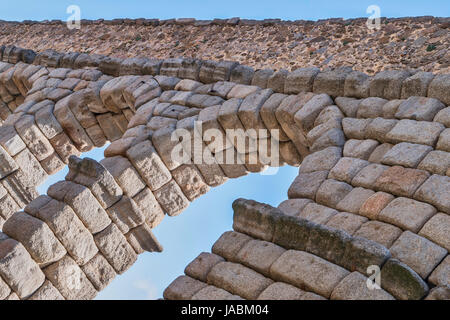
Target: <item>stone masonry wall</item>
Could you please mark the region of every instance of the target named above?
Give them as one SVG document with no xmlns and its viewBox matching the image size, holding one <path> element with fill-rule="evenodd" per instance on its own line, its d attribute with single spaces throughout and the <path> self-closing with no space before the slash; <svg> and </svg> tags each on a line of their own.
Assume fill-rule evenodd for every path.
<svg viewBox="0 0 450 320">
<path fill-rule="evenodd" d="M 448 48 L 450 43 L 449 18 L 427 17 L 405 17 L 403 18 L 381 18 L 381 30 L 371 30 L 366 27 L 367 18 L 349 19 L 328 19 L 316 21 L 283 21 L 279 19 L 253 20 L 236 18 L 207 20 L 183 19 L 171 19 L 167 20 L 149 19 L 81 20 L 81 30 L 69 30 L 64 21 L 48 21 L 0 22 L 0 43 L 20 46 L 42 52 L 48 49 L 53 49 L 63 52 L 80 52 L 126 58 L 151 56 L 160 59 L 186 57 L 208 60 L 231 60 L 259 69 L 270 68 L 276 70 L 284 69 L 291 71 L 303 67 L 318 67 L 322 70 L 348 66 L 371 75 L 384 70 L 395 69 L 411 69 L 442 74 L 450 72 L 450 58 Z"/>
<path fill-rule="evenodd" d="M 279 237 L 291 237 L 294 244 L 266 236 L 259 225 L 244 217 L 249 210 L 235 216 L 235 231 L 297 251 L 289 260 L 312 254 L 336 266 L 334 275 L 348 276 L 344 269 L 355 273 L 347 282 L 362 281 L 369 264 L 406 270 L 414 288 L 410 290 L 394 276 L 387 282 L 384 293 L 371 298 L 423 298 L 434 285 L 445 293 L 448 288 L 448 268 L 450 195 L 450 76 L 408 71 L 384 71 L 372 77 L 346 68 L 322 72 L 316 68 L 299 69 L 292 72 L 259 70 L 228 61 L 204 61 L 192 59 L 115 58 L 75 53 L 63 54 L 50 50 L 37 54 L 32 51 L 10 46 L 2 46 L 0 70 L 1 125 L 0 130 L 0 214 L 3 231 L 0 235 L 0 298 L 90 299 L 110 282 L 116 273 L 122 273 L 134 263 L 139 252 L 162 250 L 150 231 L 166 215 L 177 216 L 193 201 L 213 187 L 235 178 L 276 165 L 301 165 L 299 174 L 288 191 L 289 200 L 282 203 L 278 214 L 290 224 L 312 223 L 318 233 L 312 241 L 317 247 L 305 247 L 308 239 L 286 228 Z M 278 129 L 279 154 L 276 158 L 261 153 L 261 146 L 270 144 L 270 131 L 256 132 L 245 137 L 256 144 L 243 146 L 227 138 L 219 148 L 205 138 L 201 143 L 211 162 L 198 164 L 189 162 L 196 157 L 189 143 L 181 145 L 191 158 L 178 162 L 170 156 L 176 145 L 170 138 L 175 129 L 184 129 L 192 137 L 210 128 L 223 132 L 228 129 Z M 261 292 L 243 292 L 242 285 L 226 278 L 240 268 L 227 262 L 215 272 L 217 278 L 199 280 L 243 298 L 257 298 Z M 38 196 L 35 187 L 67 163 L 70 171 L 65 180 L 49 188 L 46 196 Z M 102 161 L 76 158 L 82 153 L 107 142 L 111 142 Z M 274 280 L 289 283 L 304 291 L 305 283 L 291 280 L 287 271 L 279 270 Z M 235 151 L 236 164 L 223 164 L 220 160 L 230 149 Z M 165 298 L 192 298 L 184 293 L 187 287 L 181 286 Z M 309 291 L 329 299 L 333 288 L 324 291 L 307 286 Z M 223 252 L 222 257 L 233 262 L 234 254 Z M 279 223 L 268 217 L 268 229 Z M 260 290 L 272 283 L 264 278 Z M 194 126 L 196 121 L 202 121 L 203 131 Z M 345 291 L 337 297 L 350 298 Z M 369 297 L 362 292 L 357 298 Z"/>
</svg>

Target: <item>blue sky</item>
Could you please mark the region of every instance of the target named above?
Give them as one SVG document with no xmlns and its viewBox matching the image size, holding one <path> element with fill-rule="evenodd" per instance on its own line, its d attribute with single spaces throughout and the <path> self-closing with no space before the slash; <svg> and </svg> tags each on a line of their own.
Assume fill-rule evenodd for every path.
<svg viewBox="0 0 450 320">
<path fill-rule="evenodd" d="M 342 17 L 347 18 L 368 16 L 365 9 L 371 5 L 378 5 L 381 9 L 381 15 L 391 17 L 433 15 L 438 16 L 450 16 L 450 0 L 345 0 L 341 1 L 319 0 L 231 0 L 223 1 L 189 0 L 168 0 L 164 1 L 158 0 L 77 0 L 0 0 L 2 7 L 0 14 L 0 19 L 7 20 L 26 20 L 65 19 L 69 16 L 66 12 L 67 7 L 74 4 L 81 6 L 82 18 L 91 19 L 103 18 L 108 19 L 120 17 L 133 18 L 157 18 L 161 19 L 183 17 L 192 17 L 200 19 L 235 17 L 262 19 L 264 18 L 301 19 L 313 20 L 332 17 Z"/>
<path fill-rule="evenodd" d="M 65 19 L 69 16 L 66 12 L 67 7 L 74 4 L 79 5 L 84 19 L 93 19 L 102 18 L 109 19 L 121 17 L 134 18 L 168 18 L 191 17 L 199 19 L 225 18 L 238 16 L 244 18 L 265 19 L 263 18 L 302 19 L 313 20 L 334 17 L 350 18 L 355 17 L 367 17 L 366 8 L 374 4 L 381 8 L 381 16 L 393 17 L 430 15 L 439 16 L 450 16 L 450 7 L 449 0 L 397 0 L 351 0 L 347 1 L 307 0 L 247 0 L 207 1 L 193 0 L 189 1 L 181 0 L 162 1 L 136 0 L 119 1 L 105 0 L 88 1 L 62 0 L 41 1 L 35 0 L 1 0 L 0 20 L 28 20 Z M 151 299 L 160 298 L 165 287 L 179 275 L 183 274 L 184 267 L 202 251 L 210 251 L 212 245 L 224 231 L 232 230 L 232 201 L 240 197 L 253 199 L 276 206 L 286 198 L 287 189 L 299 170 L 292 167 L 284 167 L 275 175 L 264 175 L 254 174 L 230 181 L 220 187 L 212 189 L 208 194 L 193 202 L 189 208 L 179 216 L 174 218 L 166 217 L 160 226 L 153 230 L 164 247 L 164 253 L 142 254 L 137 263 L 125 274 L 116 278 L 113 283 L 99 295 L 99 299 Z M 45 193 L 49 185 L 63 179 L 68 170 L 66 169 L 51 177 L 38 191 Z M 103 159 L 103 149 L 98 149 L 84 155 L 99 160 Z"/>
</svg>

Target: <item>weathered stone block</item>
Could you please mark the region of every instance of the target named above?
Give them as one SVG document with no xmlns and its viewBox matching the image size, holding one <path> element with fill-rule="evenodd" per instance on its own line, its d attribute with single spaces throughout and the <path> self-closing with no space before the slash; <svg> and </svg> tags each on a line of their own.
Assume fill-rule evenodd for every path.
<svg viewBox="0 0 450 320">
<path fill-rule="evenodd" d="M 384 105 L 382 109 L 383 109 L 383 118 L 388 119 L 394 119 L 399 106 L 401 106 L 399 105 L 405 101 L 401 99 L 395 99 L 389 101 L 385 104 Z"/>
<path fill-rule="evenodd" d="M 141 211 L 145 216 L 146 223 L 152 228 L 156 227 L 160 223 L 164 217 L 164 213 L 162 209 L 152 192 L 149 188 L 145 188 L 145 189 L 135 196 L 133 199 L 137 205 L 141 210 Z"/>
<path fill-rule="evenodd" d="M 144 189 L 145 185 L 140 176 L 135 169 L 128 159 L 120 156 L 116 156 L 114 157 L 110 157 L 103 159 L 100 163 L 113 175 L 115 179 L 122 189 L 124 193 L 130 197 L 134 197 L 138 193 Z"/>
<path fill-rule="evenodd" d="M 425 170 L 435 174 L 438 174 L 444 176 L 448 168 L 450 168 L 450 153 L 442 151 L 432 151 L 427 154 L 425 158 L 422 160 L 418 166 L 418 169 Z"/>
<path fill-rule="evenodd" d="M 111 221 L 106 212 L 99 203 L 88 188 L 78 184 L 73 183 L 69 181 L 64 181 L 53 185 L 48 189 L 47 193 L 54 198 L 64 202 L 70 206 L 90 232 L 94 234 L 101 231 L 109 225 Z"/>
<path fill-rule="evenodd" d="M 436 287 L 431 290 L 424 300 L 448 300 L 450 297 L 450 286 L 448 285 L 444 285 L 442 286 Z"/>
<path fill-rule="evenodd" d="M 65 167 L 64 163 L 56 153 L 53 153 L 52 155 L 45 159 L 40 163 L 42 167 L 48 175 L 51 175 L 59 171 Z"/>
<path fill-rule="evenodd" d="M 402 230 L 399 228 L 389 224 L 377 221 L 368 221 L 361 226 L 354 234 L 354 236 L 365 238 L 379 243 L 389 249 L 394 242 L 398 237 L 402 234 Z"/>
<path fill-rule="evenodd" d="M 426 283 L 422 280 L 420 276 L 409 267 L 403 263 L 396 259 L 389 259 L 382 268 L 381 272 L 383 288 L 386 290 L 398 299 L 407 300 L 418 300 L 424 297 L 427 293 L 429 289 Z"/>
<path fill-rule="evenodd" d="M 448 74 L 443 74 L 441 75 L 437 75 L 431 82 L 428 89 L 428 96 L 439 100 L 447 105 L 450 105 L 450 98 L 449 91 L 450 93 L 449 85 L 450 75 Z"/>
<path fill-rule="evenodd" d="M 360 228 L 362 224 L 366 222 L 368 219 L 359 215 L 346 212 L 339 212 L 330 218 L 330 219 L 326 224 L 326 226 L 330 227 L 335 229 L 344 231 L 351 235 L 352 235 Z"/>
<path fill-rule="evenodd" d="M 450 249 L 450 239 L 448 235 L 450 231 L 450 216 L 442 213 L 438 213 L 431 218 L 423 227 L 418 234 L 436 243 L 444 248 L 449 251 Z"/>
<path fill-rule="evenodd" d="M 53 138 L 57 135 L 63 131 L 60 124 L 53 114 L 53 104 L 49 104 L 43 108 L 41 108 L 36 112 L 35 116 L 35 120 L 37 125 L 44 135 L 49 139 Z"/>
<path fill-rule="evenodd" d="M 362 140 L 350 139 L 345 143 L 343 151 L 343 156 L 346 157 L 359 158 L 364 160 L 368 160 L 370 156 L 375 149 L 379 145 L 378 141 L 369 139 L 367 140 Z"/>
<path fill-rule="evenodd" d="M 447 250 L 424 238 L 409 231 L 405 231 L 395 242 L 390 249 L 393 257 L 408 265 L 425 280 L 428 276 L 447 254 Z"/>
<path fill-rule="evenodd" d="M 17 169 L 18 169 L 18 165 L 17 164 L 11 156 L 1 147 L 0 148 L 0 177 L 1 179 L 5 177 Z"/>
<path fill-rule="evenodd" d="M 220 288 L 218 288 L 214 286 L 208 285 L 208 286 L 202 289 L 191 297 L 192 300 L 244 300 L 240 297 L 232 294 L 227 291 Z"/>
<path fill-rule="evenodd" d="M 328 94 L 320 94 L 313 97 L 295 114 L 294 119 L 297 124 L 305 134 L 314 127 L 314 122 L 317 117 L 323 109 L 328 106 L 333 105 L 333 101 Z"/>
<path fill-rule="evenodd" d="M 72 142 L 70 138 L 63 132 L 58 135 L 51 139 L 50 138 L 50 143 L 51 143 L 55 150 L 61 158 L 63 162 L 67 164 L 69 161 L 69 157 L 73 155 L 75 156 L 79 156 L 82 154 Z"/>
<path fill-rule="evenodd" d="M 160 158 L 150 142 L 151 141 L 144 141 L 130 148 L 127 152 L 127 157 L 132 163 L 138 171 L 151 190 L 154 191 L 160 188 L 165 184 L 170 181 L 171 175 L 169 171 Z"/>
<path fill-rule="evenodd" d="M 439 137 L 440 133 L 444 130 L 444 126 L 442 124 L 434 122 L 417 121 L 411 120 L 400 120 L 396 125 L 390 132 L 386 134 L 386 138 L 394 142 L 408 142 L 433 146 L 435 145 Z"/>
<path fill-rule="evenodd" d="M 323 182 L 324 182 L 328 175 L 328 171 L 317 171 L 319 172 L 305 173 L 300 173 L 295 179 L 291 185 L 288 191 L 288 196 L 290 199 L 295 198 L 307 198 L 315 200 L 316 193 Z"/>
<path fill-rule="evenodd" d="M 311 154 L 304 158 L 301 164 L 300 173 L 309 173 L 317 171 L 324 171 L 331 170 L 336 164 L 342 156 L 342 149 L 335 147 L 330 147 Z"/>
<path fill-rule="evenodd" d="M 351 237 L 345 232 L 323 225 L 316 225 L 311 230 L 306 248 L 306 251 L 333 263 L 337 264 L 341 264 L 342 257 L 344 256 L 348 242 L 351 241 Z"/>
<path fill-rule="evenodd" d="M 380 244 L 364 238 L 354 237 L 346 244 L 346 249 L 344 254 L 342 257 L 341 265 L 348 270 L 354 271 L 358 271 L 361 273 L 366 274 L 368 267 L 373 265 L 382 267 L 386 260 L 390 258 L 391 254 L 388 249 Z"/>
<path fill-rule="evenodd" d="M 47 224 L 69 253 L 78 264 L 83 265 L 88 261 L 96 254 L 98 250 L 94 242 L 92 235 L 75 214 L 71 208 L 62 202 L 56 200 L 52 200 L 40 209 L 37 217 L 47 223 Z"/>
<path fill-rule="evenodd" d="M 62 100 L 61 100 L 55 105 L 54 114 L 61 126 L 67 134 L 75 144 L 78 149 L 83 152 L 88 151 L 93 148 L 93 143 L 71 111 L 68 106 L 71 97 L 68 97 Z"/>
<path fill-rule="evenodd" d="M 25 149 L 15 156 L 14 159 L 17 164 L 23 173 L 28 177 L 28 181 L 30 185 L 37 186 L 44 182 L 48 176 L 46 172 L 42 167 L 38 160 L 34 156 L 28 149 Z"/>
<path fill-rule="evenodd" d="M 278 205 L 278 209 L 280 209 L 284 213 L 291 216 L 298 216 L 305 207 L 307 205 L 313 201 L 309 199 L 289 199 L 284 201 Z"/>
<path fill-rule="evenodd" d="M 446 128 L 441 134 L 439 140 L 437 144 L 436 149 L 445 151 L 450 152 L 450 128 Z"/>
<path fill-rule="evenodd" d="M 346 137 L 350 139 L 353 139 L 364 140 L 366 136 L 366 130 L 371 122 L 374 120 L 372 119 L 360 119 L 348 118 L 344 118 L 342 121 L 342 127 Z"/>
<path fill-rule="evenodd" d="M 435 76 L 430 72 L 419 72 L 408 78 L 403 81 L 401 98 L 405 99 L 413 96 L 423 96 L 423 97 L 427 96 L 428 90 L 429 85 Z"/>
<path fill-rule="evenodd" d="M 284 69 L 280 69 L 268 77 L 267 82 L 267 88 L 271 88 L 274 92 L 283 93 L 284 91 L 285 82 L 286 78 L 289 73 L 288 71 Z M 266 87 L 261 87 L 264 88 Z"/>
<path fill-rule="evenodd" d="M 188 265 L 185 269 L 185 274 L 191 277 L 199 280 L 205 282 L 207 281 L 207 276 L 213 267 L 217 264 L 224 261 L 223 258 L 215 254 L 203 252 Z"/>
<path fill-rule="evenodd" d="M 297 94 L 301 92 L 313 92 L 313 86 L 314 80 L 320 70 L 314 66 L 310 68 L 301 68 L 293 71 L 288 74 L 285 81 L 284 93 L 289 94 Z"/>
<path fill-rule="evenodd" d="M 381 163 L 381 160 L 384 156 L 393 146 L 392 144 L 387 143 L 383 143 L 376 148 L 370 156 L 368 160 L 369 162 L 379 164 Z"/>
<path fill-rule="evenodd" d="M 88 263 L 81 267 L 86 276 L 89 280 L 94 286 L 97 291 L 101 291 L 115 278 L 116 274 L 113 268 L 101 254 L 98 254 L 92 258 Z"/>
<path fill-rule="evenodd" d="M 415 199 L 426 202 L 432 204 L 441 211 L 446 213 L 450 213 L 450 176 L 433 175 L 422 184 L 414 195 Z"/>
<path fill-rule="evenodd" d="M 351 118 L 355 118 L 356 116 L 357 111 L 359 107 L 361 100 L 359 99 L 344 97 L 339 97 L 335 98 L 335 103 L 340 109 L 344 114 L 347 117 Z"/>
<path fill-rule="evenodd" d="M 69 162 L 69 172 L 65 179 L 88 187 L 105 210 L 120 199 L 122 195 L 122 190 L 116 182 L 111 174 L 99 163 L 92 159 L 88 158 L 81 159 L 74 157 L 70 157 Z"/>
<path fill-rule="evenodd" d="M 140 254 L 146 252 L 162 252 L 163 248 L 154 235 L 150 227 L 145 223 L 143 223 L 126 234 L 127 241 L 129 242 L 137 254 Z"/>
<path fill-rule="evenodd" d="M 370 96 L 376 97 L 380 97 L 391 100 L 394 99 L 399 99 L 401 96 L 402 84 L 404 80 L 411 76 L 411 73 L 407 71 L 387 70 L 378 73 L 372 80 L 370 84 Z"/>
<path fill-rule="evenodd" d="M 24 298 L 30 295 L 40 287 L 44 283 L 45 277 L 44 273 L 40 269 L 38 265 L 34 261 L 23 245 L 12 239 L 0 239 L 0 274 L 2 278 L 9 286 L 20 298 Z"/>
<path fill-rule="evenodd" d="M 429 146 L 426 146 L 418 144 L 407 143 L 403 142 L 396 145 L 385 154 L 381 160 L 383 164 L 394 166 L 397 165 L 402 166 L 408 168 L 416 168 L 418 165 L 433 148 Z"/>
<path fill-rule="evenodd" d="M 391 141 L 387 138 L 386 139 L 386 134 L 390 132 L 395 126 L 398 122 L 398 120 L 390 119 L 386 119 L 379 117 L 381 118 L 376 118 L 372 121 L 370 123 L 366 128 L 365 133 L 365 138 L 368 139 L 373 139 L 382 142 L 387 142 Z"/>
<path fill-rule="evenodd" d="M 288 250 L 271 266 L 271 277 L 276 280 L 292 284 L 294 285 L 319 294 L 327 298 L 329 298 L 333 290 L 339 282 L 349 274 L 347 270 L 311 254 L 301 251 Z"/>
<path fill-rule="evenodd" d="M 0 280 L 0 299 L 3 300 L 7 298 L 11 292 L 11 290 L 7 284 L 1 279 Z"/>
<path fill-rule="evenodd" d="M 277 219 L 274 233 L 272 241 L 277 244 L 285 248 L 299 250 L 306 250 L 306 248 L 311 230 L 314 228 L 315 224 L 307 220 L 285 215 L 283 215 Z"/>
<path fill-rule="evenodd" d="M 393 194 L 397 196 L 412 197 L 416 191 L 428 178 L 430 176 L 428 172 L 420 170 L 404 168 L 400 166 L 394 166 L 384 171 L 376 181 L 374 187 L 379 190 L 387 192 Z"/>
<path fill-rule="evenodd" d="M 238 111 L 238 115 L 245 129 L 249 130 L 253 129 L 258 130 L 262 129 L 264 132 L 262 136 L 260 131 L 256 136 L 249 131 L 249 135 L 254 139 L 258 138 L 260 139 L 269 137 L 271 133 L 265 132 L 267 129 L 264 124 L 260 115 L 260 110 L 263 105 L 273 92 L 271 89 L 266 89 L 254 93 L 246 97 L 242 102 L 240 106 Z"/>
<path fill-rule="evenodd" d="M 268 80 L 274 73 L 274 70 L 270 69 L 262 69 L 256 71 L 253 77 L 251 85 L 254 86 L 256 86 L 260 88 L 267 88 Z"/>
<path fill-rule="evenodd" d="M 190 299 L 198 292 L 202 289 L 207 287 L 207 284 L 189 277 L 187 276 L 180 276 L 171 283 L 166 289 L 163 294 L 164 298 L 170 300 L 186 300 Z"/>
<path fill-rule="evenodd" d="M 305 291 L 299 289 L 291 285 L 280 282 L 276 282 L 271 285 L 264 290 L 257 299 L 260 300 L 301 300 L 305 295 Z"/>
<path fill-rule="evenodd" d="M 273 281 L 252 270 L 241 265 L 229 262 L 221 262 L 214 266 L 208 275 L 207 278 L 208 283 L 224 289 L 229 292 L 236 294 L 246 299 L 256 299 L 261 293 L 264 290 L 273 283 Z"/>
<path fill-rule="evenodd" d="M 127 241 L 125 237 L 120 231 L 115 224 L 111 223 L 106 229 L 99 233 L 94 236 L 95 243 L 96 243 L 100 251 L 109 263 L 114 269 L 118 274 L 122 274 L 131 267 L 137 259 L 137 255 L 131 246 Z"/>
<path fill-rule="evenodd" d="M 364 168 L 369 165 L 369 162 L 361 159 L 342 157 L 338 162 L 333 168 L 330 172 L 328 178 L 346 182 L 351 184 L 352 179 Z"/>
<path fill-rule="evenodd" d="M 255 73 L 254 69 L 248 66 L 242 65 L 238 65 L 233 69 L 232 69 L 230 77 L 230 81 L 236 83 L 241 84 L 250 85 L 252 81 L 254 73 Z"/>
<path fill-rule="evenodd" d="M 38 264 L 45 265 L 56 261 L 63 257 L 66 253 L 65 249 L 55 236 L 48 226 L 42 221 L 22 212 L 19 212 L 12 215 L 6 222 L 3 227 L 3 232 L 15 240 L 20 241 Z"/>
<path fill-rule="evenodd" d="M 317 203 L 325 205 L 329 207 L 336 208 L 337 204 L 349 194 L 353 188 L 347 183 L 330 179 L 324 181 L 321 185 L 316 194 L 316 201 Z"/>
<path fill-rule="evenodd" d="M 58 290 L 53 285 L 50 281 L 46 280 L 42 286 L 31 296 L 30 296 L 28 300 L 47 300 L 51 301 L 58 300 L 65 300 L 64 298 Z"/>
<path fill-rule="evenodd" d="M 111 219 L 124 234 L 130 230 L 144 223 L 145 219 L 144 215 L 136 204 L 132 199 L 127 196 L 123 196 L 119 201 L 109 208 L 108 207 L 107 211 Z"/>
<path fill-rule="evenodd" d="M 171 172 L 175 180 L 180 187 L 187 198 L 191 201 L 208 192 L 210 188 L 204 181 L 202 176 L 198 169 L 193 165 L 183 165 Z"/>
<path fill-rule="evenodd" d="M 445 107 L 443 103 L 436 99 L 432 98 L 420 97 L 414 96 L 409 98 L 400 104 L 395 115 L 396 118 L 401 119 L 410 119 L 420 121 L 433 121 L 433 120 L 437 113 Z"/>
<path fill-rule="evenodd" d="M 234 230 L 248 234 L 256 238 L 267 241 L 271 241 L 274 232 L 277 219 L 284 215 L 281 211 L 268 205 L 262 204 L 255 201 L 242 199 L 238 199 L 233 202 L 234 217 L 233 220 L 233 226 Z"/>
<path fill-rule="evenodd" d="M 413 232 L 417 233 L 428 220 L 436 213 L 436 209 L 431 205 L 406 198 L 401 197 L 393 200 L 378 214 L 378 219 L 398 226 L 405 230 L 410 230 Z"/>
<path fill-rule="evenodd" d="M 43 270 L 46 276 L 64 297 L 69 300 L 91 300 L 96 296 L 97 292 L 82 270 L 80 268 L 70 256 L 65 256 L 64 258 L 54 263 Z"/>
<path fill-rule="evenodd" d="M 325 93 L 330 95 L 334 97 L 344 96 L 345 80 L 350 71 L 343 68 L 339 68 L 337 69 L 318 73 L 314 80 L 313 92 L 318 93 Z"/>
<path fill-rule="evenodd" d="M 224 233 L 214 244 L 212 248 L 212 252 L 224 258 L 229 261 L 238 262 L 237 257 L 238 254 L 241 249 L 248 241 L 252 240 L 252 238 L 244 234 L 238 232 L 230 231 Z"/>
<path fill-rule="evenodd" d="M 1 182 L 4 188 L 8 190 L 9 194 L 12 198 L 8 203 L 7 207 L 11 209 L 17 208 L 17 210 L 22 207 L 26 205 L 34 199 L 38 197 L 38 194 L 35 187 L 29 182 L 29 177 L 25 175 L 22 171 L 16 171 L 5 178 Z M 9 212 L 9 209 L 1 212 Z M 11 214 L 15 212 L 14 210 Z"/>
<path fill-rule="evenodd" d="M 189 201 L 183 193 L 179 185 L 173 180 L 171 180 L 166 184 L 159 189 L 154 192 L 155 197 L 163 209 L 167 214 L 171 216 L 175 216 L 179 214 L 189 205 Z"/>
<path fill-rule="evenodd" d="M 395 298 L 388 293 L 382 289 L 369 289 L 367 285 L 367 278 L 358 272 L 352 272 L 339 283 L 333 291 L 330 298 L 333 300 L 395 300 Z"/>
<path fill-rule="evenodd" d="M 450 107 L 448 107 L 443 109 L 438 112 L 433 120 L 433 121 L 441 123 L 448 128 L 449 126 L 450 128 Z"/>
<path fill-rule="evenodd" d="M 359 213 L 361 207 L 375 192 L 371 190 L 358 187 L 359 188 L 355 188 L 342 199 L 336 206 L 338 210 L 347 212 L 352 213 Z"/>
<path fill-rule="evenodd" d="M 360 208 L 359 214 L 364 216 L 370 219 L 377 219 L 378 215 L 395 197 L 385 192 L 377 192 L 367 199 L 365 203 Z"/>
<path fill-rule="evenodd" d="M 365 98 L 369 96 L 370 90 L 370 85 L 371 79 L 369 76 L 362 72 L 357 71 L 353 71 L 348 74 L 345 80 L 344 89 L 344 96 L 348 97 Z M 346 115 L 349 116 L 351 115 Z"/>
<path fill-rule="evenodd" d="M 360 118 L 374 118 L 381 117 L 383 113 L 383 106 L 389 101 L 387 100 L 382 98 L 376 97 L 372 97 L 364 99 L 360 102 L 357 112 L 357 117 Z"/>
<path fill-rule="evenodd" d="M 430 276 L 429 275 L 428 281 L 435 285 L 447 285 L 448 287 L 448 280 L 450 276 L 450 257 L 448 254 L 445 259 L 436 267 Z"/>
<path fill-rule="evenodd" d="M 269 277 L 270 269 L 271 266 L 286 250 L 270 242 L 254 240 L 251 240 L 244 245 L 239 252 L 236 258 L 241 264 L 246 266 L 267 277 Z"/>
</svg>

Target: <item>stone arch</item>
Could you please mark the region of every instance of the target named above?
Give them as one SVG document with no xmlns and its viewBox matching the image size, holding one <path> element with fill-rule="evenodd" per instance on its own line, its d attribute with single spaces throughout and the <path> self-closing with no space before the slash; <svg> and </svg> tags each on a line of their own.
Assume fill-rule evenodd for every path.
<svg viewBox="0 0 450 320">
<path fill-rule="evenodd" d="M 317 256 L 340 268 L 358 273 L 348 280 L 345 271 L 327 291 L 311 287 L 310 291 L 329 299 L 334 289 L 362 279 L 367 262 L 380 266 L 394 266 L 409 277 L 417 290 L 411 293 L 394 277 L 383 292 L 394 298 L 423 298 L 431 285 L 445 286 L 445 267 L 448 263 L 448 237 L 439 230 L 449 226 L 448 109 L 448 83 L 445 76 L 425 81 L 422 75 L 399 71 L 384 72 L 372 78 L 346 69 L 323 72 L 313 69 L 301 69 L 288 74 L 281 72 L 261 72 L 229 62 L 200 61 L 191 59 L 126 59 L 92 58 L 84 69 L 57 68 L 65 63 L 75 65 L 78 58 L 48 51 L 36 56 L 35 65 L 3 66 L 14 82 L 28 87 L 23 104 L 5 119 L 1 128 L 2 162 L 2 215 L 4 226 L 0 241 L 2 252 L 0 270 L 4 299 L 12 294 L 24 299 L 63 298 L 70 299 L 93 298 L 116 274 L 126 271 L 141 252 L 162 250 L 150 231 L 166 214 L 177 215 L 193 200 L 226 180 L 262 170 L 272 163 L 256 156 L 260 150 L 243 148 L 228 140 L 221 149 L 210 149 L 207 141 L 202 141 L 202 149 L 211 155 L 212 164 L 178 163 L 169 156 L 176 144 L 170 139 L 175 129 L 183 129 L 193 136 L 197 131 L 195 120 L 201 121 L 205 128 L 221 132 L 232 129 L 277 129 L 281 164 L 302 165 L 299 173 L 288 192 L 289 199 L 280 205 L 280 211 L 238 201 L 235 216 L 235 230 L 257 239 Z M 169 287 L 165 298 L 192 298 L 196 292 L 190 287 L 203 288 L 202 280 L 189 275 Z M 67 162 L 70 170 L 65 180 L 50 187 L 46 196 L 38 196 L 34 189 L 45 176 L 62 168 Z M 299 228 L 308 221 L 308 233 L 315 234 L 316 248 L 306 247 L 307 239 L 286 240 L 291 228 Z M 76 158 L 79 153 L 107 143 L 111 142 L 102 161 Z M 279 223 L 288 228 L 275 238 L 258 229 L 254 222 L 269 219 L 268 229 Z M 216 160 L 228 149 L 234 149 L 242 164 L 222 164 Z M 383 232 L 374 235 L 370 221 L 397 232 L 399 237 L 387 241 Z M 229 283 L 223 289 L 246 298 L 257 298 L 263 291 L 247 293 Z M 418 262 L 405 243 L 416 242 L 428 263 Z M 412 88 L 424 88 L 441 98 L 409 97 Z M 68 283 L 64 272 L 75 271 L 79 274 L 76 291 Z M 267 141 L 270 133 L 249 133 L 248 139 Z M 227 251 L 218 251 L 223 258 L 249 266 Z M 275 280 L 301 286 L 282 271 Z M 342 254 L 356 264 L 356 269 L 342 261 Z M 217 288 L 222 285 L 211 279 L 210 285 Z M 21 257 L 6 261 L 7 255 Z M 406 216 L 397 216 L 396 207 Z M 419 206 L 423 209 L 416 213 L 412 208 Z M 363 255 L 361 262 L 354 254 Z M 363 290 L 360 297 L 368 297 Z"/>
</svg>

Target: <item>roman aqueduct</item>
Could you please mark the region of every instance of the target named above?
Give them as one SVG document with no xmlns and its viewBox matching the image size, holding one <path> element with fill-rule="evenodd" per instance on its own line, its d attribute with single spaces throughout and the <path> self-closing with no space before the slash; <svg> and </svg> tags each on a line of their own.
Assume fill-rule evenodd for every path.
<svg viewBox="0 0 450 320">
<path fill-rule="evenodd" d="M 276 208 L 249 200 L 239 199 L 234 202 L 234 231 L 225 232 L 214 245 L 211 253 L 201 253 L 165 291 L 164 298 L 170 299 L 450 299 L 450 75 L 400 70 L 381 71 L 373 77 L 346 67 L 324 72 L 316 68 L 302 68 L 292 71 L 264 69 L 258 70 L 230 61 L 205 61 L 189 58 L 154 59 L 145 57 L 122 59 L 106 56 L 48 50 L 40 52 L 7 45 L 0 47 L 0 265 L 0 299 L 92 299 L 118 275 L 124 273 L 144 251 L 157 252 L 163 250 L 151 231 L 166 215 L 177 216 L 197 198 L 230 179 L 261 171 L 272 165 L 300 166 L 299 172 L 288 191 L 288 198 Z M 183 129 L 193 136 L 196 132 L 195 121 L 201 121 L 204 130 L 278 130 L 279 163 L 272 162 L 273 157 L 264 158 L 259 146 L 270 143 L 270 135 L 257 133 L 246 138 L 258 143 L 243 148 L 226 138 L 221 149 L 212 148 L 210 141 L 202 141 L 202 151 L 213 160 L 208 163 L 183 163 L 172 159 L 172 149 L 181 142 L 170 139 L 175 129 Z M 36 187 L 67 164 L 70 170 L 65 179 L 51 186 L 45 195 L 38 195 Z M 381 269 L 381 288 L 371 290 L 366 286 L 369 267 Z M 111 142 L 102 161 L 78 157 L 84 152 Z M 234 149 L 235 164 L 224 164 L 218 160 L 230 149 Z M 191 145 L 182 144 L 184 150 L 194 157 Z"/>
</svg>

